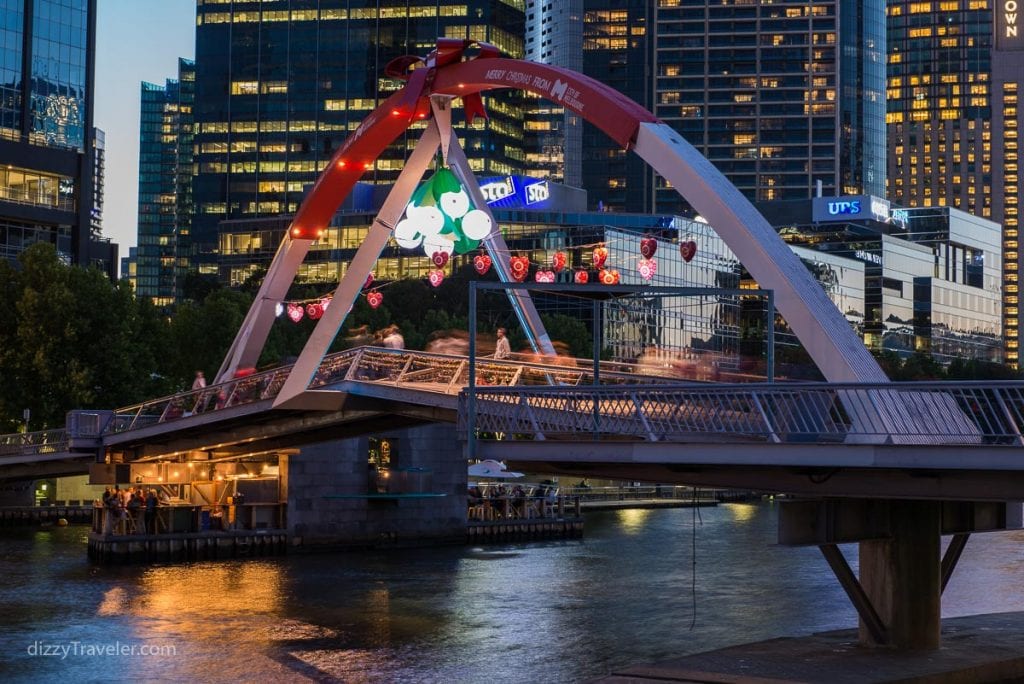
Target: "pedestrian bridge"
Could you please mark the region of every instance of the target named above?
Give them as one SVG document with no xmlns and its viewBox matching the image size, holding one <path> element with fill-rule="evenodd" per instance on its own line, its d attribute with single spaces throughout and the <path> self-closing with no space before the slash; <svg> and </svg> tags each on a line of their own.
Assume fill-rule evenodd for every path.
<svg viewBox="0 0 1024 684">
<path fill-rule="evenodd" d="M 291 365 L 111 411 L 76 411 L 69 414 L 68 429 L 0 437 L 0 478 L 84 471 L 100 452 L 119 452 L 126 461 L 176 457 L 197 449 L 226 457 L 247 456 L 319 442 L 431 422 L 457 423 L 461 435 L 474 435 L 469 447 L 475 457 L 504 459 L 539 471 L 585 473 L 598 476 L 818 494 L 871 495 L 883 479 L 899 490 L 891 495 L 980 500 L 1017 498 L 1024 465 L 1024 383 L 791 383 L 682 381 L 668 370 L 602 362 L 596 369 L 571 359 L 476 359 L 474 387 L 469 388 L 470 363 L 468 357 L 415 351 L 360 347 L 325 356 L 307 391 L 280 407 L 274 401 L 292 369 Z"/>
</svg>

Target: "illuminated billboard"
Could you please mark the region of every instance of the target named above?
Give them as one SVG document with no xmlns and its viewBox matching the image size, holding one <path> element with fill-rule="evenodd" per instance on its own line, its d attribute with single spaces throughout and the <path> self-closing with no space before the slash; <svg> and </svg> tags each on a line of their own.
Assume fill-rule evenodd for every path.
<svg viewBox="0 0 1024 684">
<path fill-rule="evenodd" d="M 1022 19 L 1020 10 L 1021 4 L 1024 0 L 996 0 L 994 10 L 996 46 L 996 50 L 1013 51 L 1024 50 L 1024 30 L 1021 30 Z"/>
</svg>

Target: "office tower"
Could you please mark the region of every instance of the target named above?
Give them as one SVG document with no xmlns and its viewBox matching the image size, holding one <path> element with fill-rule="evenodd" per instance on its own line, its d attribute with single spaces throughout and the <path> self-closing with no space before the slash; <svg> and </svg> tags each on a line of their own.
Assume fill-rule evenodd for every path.
<svg viewBox="0 0 1024 684">
<path fill-rule="evenodd" d="M 575 187 L 582 187 L 582 144 L 583 122 L 581 117 L 549 100 L 530 94 L 525 94 L 524 114 L 526 174 Z M 583 0 L 565 0 L 555 3 L 545 0 L 526 0 L 525 8 L 526 18 L 525 56 L 527 60 L 583 72 Z"/>
<path fill-rule="evenodd" d="M 322 0 L 307 8 L 298 8 L 299 3 L 221 2 L 197 6 L 195 141 L 197 174 L 192 187 L 196 213 L 191 228 L 195 264 L 201 272 L 215 273 L 219 223 L 226 219 L 247 219 L 295 213 L 306 191 L 335 151 L 368 114 L 402 84 L 383 75 L 387 62 L 402 55 L 428 55 L 440 36 L 488 41 L 512 57 L 523 57 L 523 3 L 515 0 L 473 0 L 455 5 L 441 1 L 411 5 L 404 0 L 358 3 L 345 0 Z M 490 119 L 467 127 L 459 114 L 455 126 L 474 170 L 486 175 L 517 173 L 523 165 L 522 96 L 502 91 L 485 98 Z M 380 157 L 363 177 L 364 182 L 393 182 L 421 131 L 415 126 Z"/>
<path fill-rule="evenodd" d="M 1022 120 L 1016 99 L 1024 73 L 1024 36 L 1017 35 L 1020 20 L 1002 0 L 944 0 L 937 2 L 909 2 L 894 0 L 888 6 L 889 57 L 888 61 L 889 197 L 896 203 L 909 207 L 951 206 L 1003 225 L 1003 322 L 1007 362 L 1017 366 L 1020 319 L 1018 312 L 1018 283 L 1021 272 L 1018 245 L 1018 205 L 1020 198 L 1018 133 Z"/>
<path fill-rule="evenodd" d="M 90 262 L 90 230 L 92 222 L 94 158 L 93 95 L 96 0 L 0 0 L 3 21 L 0 25 L 0 159 L 5 160 L 0 172 L 0 257 L 12 259 L 34 242 L 51 242 L 65 261 L 84 265 Z"/>
<path fill-rule="evenodd" d="M 747 197 L 760 201 L 810 198 L 820 181 L 824 195 L 862 194 L 883 196 L 885 184 L 885 105 L 884 101 L 885 5 L 881 0 L 837 1 L 810 4 L 772 3 L 732 4 L 712 3 L 664 3 L 656 11 L 655 114 L 678 130 L 720 169 Z M 657 211 L 665 211 L 677 200 L 658 178 Z"/>
<path fill-rule="evenodd" d="M 752 200 L 810 199 L 820 181 L 824 194 L 883 194 L 885 174 L 885 8 L 881 0 L 840 3 L 836 0 L 809 5 L 775 4 L 727 4 L 708 2 L 617 2 L 613 0 L 586 1 L 583 26 L 583 71 L 653 111 L 659 118 L 676 128 Z M 593 203 L 615 211 L 651 211 L 668 214 L 689 211 L 684 200 L 634 156 L 624 152 L 591 126 L 583 125 L 583 183 Z M 559 3 L 539 2 L 533 17 L 527 4 L 527 22 L 539 40 Z M 567 31 L 553 21 L 547 32 Z"/>
<path fill-rule="evenodd" d="M 177 79 L 168 79 L 164 86 L 148 83 L 141 84 L 139 175 L 138 244 L 135 261 L 134 282 L 138 296 L 150 298 L 158 307 L 172 306 L 181 294 L 182 279 L 189 266 L 189 233 L 192 216 L 191 194 L 193 147 L 193 121 L 192 110 L 194 98 L 195 66 L 191 60 L 179 59 Z"/>
</svg>

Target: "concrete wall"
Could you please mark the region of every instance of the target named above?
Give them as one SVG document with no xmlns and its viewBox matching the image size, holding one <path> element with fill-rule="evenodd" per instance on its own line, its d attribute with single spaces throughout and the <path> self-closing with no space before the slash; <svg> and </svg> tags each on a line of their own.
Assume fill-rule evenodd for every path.
<svg viewBox="0 0 1024 684">
<path fill-rule="evenodd" d="M 464 540 L 466 533 L 466 495 L 467 467 L 462 443 L 457 440 L 454 426 L 441 424 L 405 429 L 303 447 L 298 455 L 282 457 L 282 486 L 287 486 L 288 528 L 292 546 L 302 548 L 325 546 L 412 545 Z M 432 471 L 431 493 L 445 493 L 444 497 L 424 498 L 402 496 L 395 498 L 370 498 L 372 472 L 367 463 L 370 436 L 398 439 L 397 462 L 392 462 L 391 468 L 426 468 Z M 341 495 L 348 498 L 330 498 Z"/>
</svg>

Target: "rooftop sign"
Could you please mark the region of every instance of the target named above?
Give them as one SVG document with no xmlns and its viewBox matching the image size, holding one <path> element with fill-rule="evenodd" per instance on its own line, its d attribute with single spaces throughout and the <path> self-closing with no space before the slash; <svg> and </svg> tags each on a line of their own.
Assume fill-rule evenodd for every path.
<svg viewBox="0 0 1024 684">
<path fill-rule="evenodd" d="M 1020 5 L 1024 0 L 996 0 L 994 13 L 996 45 L 997 50 L 1024 50 L 1024 31 L 1021 30 L 1022 18 L 1020 10 Z"/>
<path fill-rule="evenodd" d="M 828 197 L 813 197 L 812 212 L 812 219 L 815 223 L 854 220 L 864 220 L 871 219 L 881 221 L 888 221 L 890 205 L 887 200 L 868 195 Z"/>
</svg>

